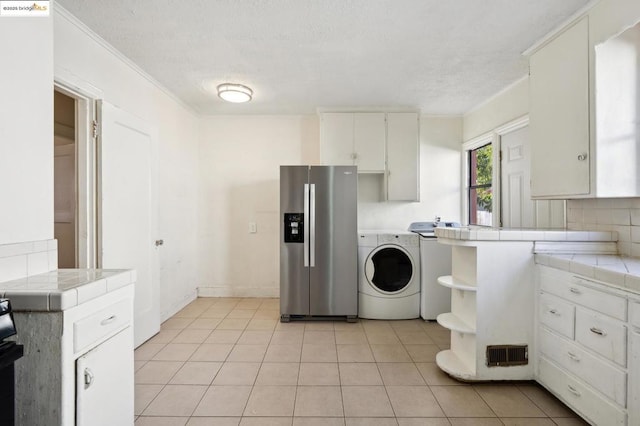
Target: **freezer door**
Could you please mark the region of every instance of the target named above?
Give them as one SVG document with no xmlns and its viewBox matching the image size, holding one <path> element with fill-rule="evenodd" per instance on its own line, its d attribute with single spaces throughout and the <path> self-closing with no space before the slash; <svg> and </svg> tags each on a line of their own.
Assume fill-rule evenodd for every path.
<svg viewBox="0 0 640 426">
<path fill-rule="evenodd" d="M 305 212 L 308 208 L 308 190 L 305 197 L 305 186 L 308 187 L 309 166 L 281 166 L 280 171 L 280 232 L 279 236 L 280 246 L 280 315 L 309 315 L 309 268 L 305 266 L 305 253 L 308 257 L 308 237 L 307 216 Z M 285 242 L 286 226 L 291 226 L 287 222 L 286 217 L 290 222 L 291 214 L 298 215 L 302 218 L 303 242 Z M 305 210 L 305 200 L 307 201 L 307 205 Z"/>
<path fill-rule="evenodd" d="M 310 216 L 308 220 L 310 247 L 310 315 L 321 316 L 357 316 L 357 170 L 355 166 L 311 166 L 309 182 L 310 190 Z"/>
</svg>

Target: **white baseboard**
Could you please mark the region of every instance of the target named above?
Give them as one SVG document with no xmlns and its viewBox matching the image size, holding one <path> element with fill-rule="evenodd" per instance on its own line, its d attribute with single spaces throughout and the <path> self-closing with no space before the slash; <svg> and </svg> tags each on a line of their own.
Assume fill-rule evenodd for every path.
<svg viewBox="0 0 640 426">
<path fill-rule="evenodd" d="M 275 298 L 279 297 L 279 288 L 244 288 L 216 287 L 198 287 L 198 297 L 258 297 Z"/>
</svg>

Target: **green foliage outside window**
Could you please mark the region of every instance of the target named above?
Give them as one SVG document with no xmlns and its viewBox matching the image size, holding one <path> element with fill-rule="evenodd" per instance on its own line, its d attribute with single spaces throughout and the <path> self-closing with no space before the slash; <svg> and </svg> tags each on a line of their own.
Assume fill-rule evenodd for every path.
<svg viewBox="0 0 640 426">
<path fill-rule="evenodd" d="M 477 165 L 476 185 L 492 184 L 492 145 L 489 144 L 476 150 L 475 150 Z M 477 203 L 479 210 L 491 212 L 492 210 L 492 189 L 490 188 L 478 188 L 477 193 Z"/>
</svg>

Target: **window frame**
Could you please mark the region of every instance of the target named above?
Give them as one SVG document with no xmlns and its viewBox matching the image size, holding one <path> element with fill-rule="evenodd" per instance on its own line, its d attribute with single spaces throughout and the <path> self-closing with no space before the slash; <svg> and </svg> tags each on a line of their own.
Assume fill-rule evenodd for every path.
<svg viewBox="0 0 640 426">
<path fill-rule="evenodd" d="M 490 227 L 498 227 L 500 222 L 500 214 L 499 210 L 500 202 L 500 192 L 495 189 L 500 187 L 499 176 L 499 135 L 493 131 L 477 137 L 463 144 L 462 157 L 462 174 L 463 190 L 461 196 L 461 202 L 463 223 L 467 226 L 476 226 L 485 228 Z M 490 144 L 493 146 L 492 155 L 492 178 L 491 182 L 492 194 L 492 223 L 489 225 L 482 225 L 470 224 L 470 193 L 472 188 L 470 186 L 471 172 L 470 168 L 471 164 L 471 151 Z"/>
<path fill-rule="evenodd" d="M 493 165 L 493 150 L 495 147 L 492 142 L 488 142 L 485 144 L 468 150 L 467 160 L 469 173 L 468 172 L 467 193 L 466 195 L 467 199 L 467 216 L 469 225 L 489 227 L 493 225 L 493 218 L 494 214 L 493 205 L 494 192 Z M 492 223 L 489 225 L 483 225 L 476 223 L 471 223 L 473 206 L 477 204 L 472 199 L 472 192 L 479 189 L 491 189 L 492 195 L 491 199 L 492 201 L 491 211 Z M 492 171 L 491 182 L 484 184 L 474 184 L 473 180 L 475 175 L 477 181 L 477 160 L 474 168 L 473 153 L 490 146 L 492 149 L 492 156 L 491 160 L 492 166 Z"/>
</svg>

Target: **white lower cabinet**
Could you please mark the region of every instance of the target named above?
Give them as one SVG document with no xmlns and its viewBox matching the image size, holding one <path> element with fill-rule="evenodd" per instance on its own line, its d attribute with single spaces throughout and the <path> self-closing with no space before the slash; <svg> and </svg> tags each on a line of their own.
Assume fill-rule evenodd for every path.
<svg viewBox="0 0 640 426">
<path fill-rule="evenodd" d="M 134 385 L 131 379 L 134 374 L 130 351 L 133 338 L 132 328 L 128 327 L 80 357 L 76 361 L 76 426 L 103 426 L 132 424 L 131 414 L 134 410 L 133 404 L 134 398 Z"/>
<path fill-rule="evenodd" d="M 632 414 L 638 404 L 634 398 L 638 398 L 638 372 L 634 372 L 634 363 L 639 356 L 628 350 L 627 339 L 632 340 L 629 346 L 633 346 L 633 334 L 628 332 L 630 325 L 627 321 L 627 301 L 629 293 L 609 287 L 604 283 L 597 282 L 560 270 L 538 265 L 538 322 L 537 327 L 538 357 L 537 380 L 592 425 L 640 425 L 638 414 Z M 640 343 L 636 343 L 636 348 L 640 349 Z M 627 359 L 631 362 L 627 370 Z M 638 329 L 638 337 L 640 341 L 640 329 Z M 627 413 L 631 419 L 627 423 Z"/>
<path fill-rule="evenodd" d="M 25 355 L 16 365 L 16 421 L 16 425 L 97 426 L 107 425 L 134 426 L 134 385 L 133 308 L 134 286 L 130 284 L 61 311 L 31 312 L 14 312 L 20 342 L 25 348 Z M 100 288 L 92 282 L 94 288 Z"/>
<path fill-rule="evenodd" d="M 589 385 L 600 390 L 603 394 L 621 406 L 625 407 L 627 391 L 626 386 L 627 382 L 626 372 L 600 359 L 578 345 L 542 327 L 539 332 L 539 352 L 548 359 L 553 359 L 558 366 L 579 377 Z"/>
<path fill-rule="evenodd" d="M 570 407 L 580 414 L 594 425 L 601 426 L 622 426 L 627 425 L 625 410 L 601 397 L 596 390 L 590 386 L 586 385 L 578 378 L 569 374 L 565 371 L 544 357 L 539 360 L 539 381 L 544 385 Z"/>
<path fill-rule="evenodd" d="M 629 300 L 629 311 L 630 315 L 629 322 L 629 335 L 628 375 L 628 381 L 629 385 L 628 394 L 628 409 L 629 425 L 640 425 L 640 300 Z"/>
</svg>

